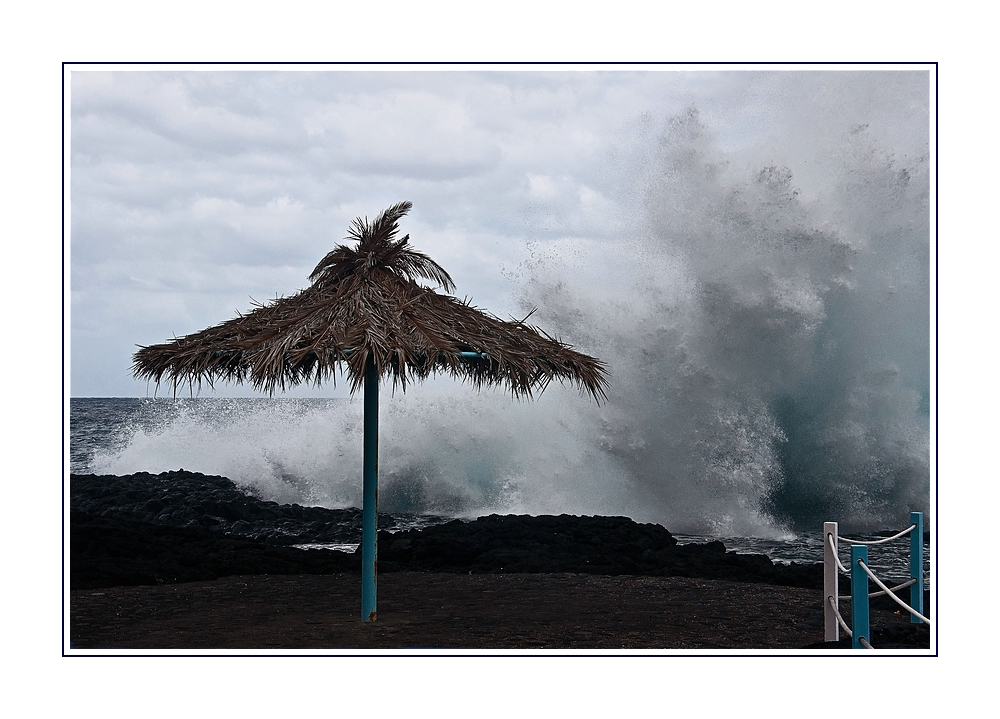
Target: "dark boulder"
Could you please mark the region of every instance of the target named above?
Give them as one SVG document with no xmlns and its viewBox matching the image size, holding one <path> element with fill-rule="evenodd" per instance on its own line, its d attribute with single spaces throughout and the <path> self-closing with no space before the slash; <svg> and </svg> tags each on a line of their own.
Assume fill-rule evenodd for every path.
<svg viewBox="0 0 1000 719">
<path fill-rule="evenodd" d="M 333 551 L 296 549 L 294 544 L 347 544 L 361 542 L 361 512 L 356 509 L 337 510 L 266 502 L 241 490 L 228 479 L 179 470 L 155 475 L 144 473 L 126 476 L 71 475 L 71 584 L 72 588 L 209 579 L 230 574 L 322 573 L 360 570 L 360 555 Z M 563 572 L 615 575 L 624 574 L 724 579 L 805 587 L 822 587 L 822 565 L 776 565 L 766 556 L 728 552 L 721 541 L 681 545 L 662 525 L 638 523 L 626 517 L 490 515 L 472 521 L 423 519 L 439 522 L 419 529 L 379 532 L 379 572 L 399 570 L 488 573 Z M 400 526 L 400 519 L 380 514 L 380 526 Z"/>
<path fill-rule="evenodd" d="M 353 555 L 341 552 L 308 551 L 285 547 L 272 547 L 251 539 L 220 535 L 198 526 L 181 527 L 110 517 L 96 516 L 77 511 L 70 511 L 70 583 L 72 590 L 121 585 L 156 584 L 209 580 L 225 576 L 245 574 L 323 574 L 360 571 L 360 560 Z"/>
<path fill-rule="evenodd" d="M 822 587 L 822 565 L 775 565 L 767 556 L 727 552 L 722 542 L 680 545 L 667 529 L 655 524 L 641 524 L 624 517 L 490 515 L 470 522 L 455 521 L 418 530 L 379 533 L 379 565 L 381 571 L 408 570 L 488 573 L 505 572 L 571 572 L 614 575 L 627 574 L 713 578 L 812 587 Z"/>
</svg>

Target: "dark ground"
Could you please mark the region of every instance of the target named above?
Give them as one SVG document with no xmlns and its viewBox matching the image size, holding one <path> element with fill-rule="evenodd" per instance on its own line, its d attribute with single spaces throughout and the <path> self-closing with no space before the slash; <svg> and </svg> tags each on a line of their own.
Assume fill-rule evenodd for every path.
<svg viewBox="0 0 1000 719">
<path fill-rule="evenodd" d="M 346 649 L 509 649 L 518 650 L 549 649 L 593 650 L 619 649 L 722 649 L 797 650 L 822 640 L 821 590 L 678 577 L 614 576 L 571 574 L 467 574 L 396 572 L 379 576 L 379 620 L 369 624 L 360 620 L 360 574 L 235 576 L 204 582 L 78 590 L 71 592 L 70 636 L 74 648 L 105 649 L 279 650 Z M 873 612 L 874 645 L 881 648 L 926 646 L 927 632 L 890 612 Z"/>
<path fill-rule="evenodd" d="M 310 541 L 359 541 L 356 511 L 278 505 L 246 496 L 225 479 L 181 471 L 156 475 L 71 477 L 70 638 L 73 648 L 86 649 L 472 649 L 807 649 L 834 650 L 838 646 L 822 643 L 822 565 L 780 565 L 761 555 L 737 555 L 718 542 L 680 546 L 665 528 L 620 517 L 547 517 L 495 516 L 379 535 L 379 618 L 371 625 L 360 620 L 360 556 L 333 551 L 296 549 L 289 544 Z M 928 648 L 930 634 L 885 597 L 872 601 L 873 646 L 880 648 Z"/>
</svg>

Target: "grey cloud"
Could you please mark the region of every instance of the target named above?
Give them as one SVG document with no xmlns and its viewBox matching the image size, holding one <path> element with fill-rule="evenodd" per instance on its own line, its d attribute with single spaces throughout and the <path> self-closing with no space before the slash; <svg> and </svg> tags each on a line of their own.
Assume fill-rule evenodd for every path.
<svg viewBox="0 0 1000 719">
<path fill-rule="evenodd" d="M 89 368 L 84 391 L 98 395 L 118 386 L 134 342 L 153 342 L 229 318 L 253 296 L 260 299 L 301 289 L 315 261 L 342 239 L 351 220 L 406 198 L 416 203 L 408 227 L 415 245 L 440 260 L 477 304 L 500 314 L 517 310 L 510 290 L 516 270 L 540 244 L 565 255 L 583 246 L 596 253 L 635 229 L 642 185 L 665 117 L 697 103 L 705 123 L 729 144 L 744 142 L 761 157 L 791 123 L 810 122 L 822 130 L 824 107 L 844 93 L 873 93 L 881 81 L 857 76 L 835 78 L 828 97 L 821 92 L 828 75 L 791 77 L 789 73 L 553 72 L 204 72 L 74 73 L 72 81 L 72 328 L 105 328 L 105 344 L 74 344 L 73 362 Z M 795 106 L 796 97 L 810 98 L 807 108 Z M 873 133 L 889 132 L 881 119 Z M 807 158 L 808 145 L 793 150 Z"/>
<path fill-rule="evenodd" d="M 437 95 L 424 91 L 398 91 L 391 93 L 369 93 L 348 95 L 313 112 L 305 118 L 305 127 L 315 146 L 323 146 L 327 162 L 360 174 L 398 175 L 436 180 L 455 179 L 488 170 L 500 160 L 500 147 L 490 133 L 474 125 L 462 100 Z"/>
</svg>

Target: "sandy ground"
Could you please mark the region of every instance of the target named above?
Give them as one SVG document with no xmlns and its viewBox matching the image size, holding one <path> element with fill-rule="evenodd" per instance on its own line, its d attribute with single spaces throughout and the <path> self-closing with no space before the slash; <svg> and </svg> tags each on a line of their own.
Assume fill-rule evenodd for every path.
<svg viewBox="0 0 1000 719">
<path fill-rule="evenodd" d="M 460 574 L 397 572 L 379 575 L 379 617 L 373 624 L 360 621 L 360 576 L 356 574 L 234 576 L 211 581 L 153 586 L 118 587 L 72 591 L 69 631 L 73 648 L 120 649 L 484 649 L 796 649 L 823 639 L 821 592 L 817 590 L 689 578 L 568 574 Z"/>
</svg>

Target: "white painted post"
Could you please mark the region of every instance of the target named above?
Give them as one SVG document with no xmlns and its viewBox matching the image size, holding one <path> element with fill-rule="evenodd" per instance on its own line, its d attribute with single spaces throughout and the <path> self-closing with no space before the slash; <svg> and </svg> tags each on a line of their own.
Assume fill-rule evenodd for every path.
<svg viewBox="0 0 1000 719">
<path fill-rule="evenodd" d="M 840 627 L 833 609 L 830 604 L 830 597 L 832 597 L 834 606 L 839 610 L 839 593 L 838 586 L 839 574 L 836 551 L 838 547 L 838 522 L 825 522 L 823 528 L 824 558 L 824 641 L 838 641 Z M 831 548 L 830 535 L 832 534 L 833 544 Z"/>
</svg>

